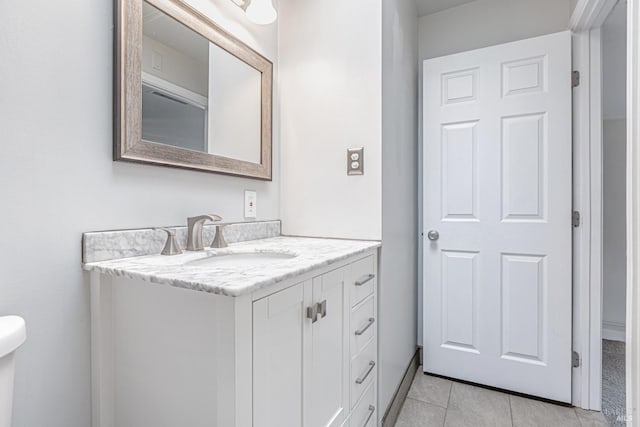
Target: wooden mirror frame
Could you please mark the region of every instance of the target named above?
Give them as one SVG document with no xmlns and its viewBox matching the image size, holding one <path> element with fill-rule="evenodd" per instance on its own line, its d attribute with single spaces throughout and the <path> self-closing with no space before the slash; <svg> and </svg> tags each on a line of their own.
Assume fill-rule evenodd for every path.
<svg viewBox="0 0 640 427">
<path fill-rule="evenodd" d="M 261 163 L 255 163 L 148 141 L 142 139 L 142 78 L 143 0 L 115 0 L 116 14 L 114 73 L 114 160 L 145 163 L 239 176 L 264 180 L 272 180 L 272 103 L 273 63 L 238 39 L 221 28 L 207 17 L 195 9 L 179 0 L 145 0 L 150 4 L 252 67 L 261 72 Z"/>
</svg>

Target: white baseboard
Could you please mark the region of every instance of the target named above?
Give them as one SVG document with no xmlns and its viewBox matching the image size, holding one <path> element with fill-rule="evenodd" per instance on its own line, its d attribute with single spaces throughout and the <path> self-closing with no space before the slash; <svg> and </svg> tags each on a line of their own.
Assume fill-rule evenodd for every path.
<svg viewBox="0 0 640 427">
<path fill-rule="evenodd" d="M 602 329 L 602 335 L 603 339 L 625 342 L 626 338 L 625 329 L 625 323 L 609 322 L 604 321 Z"/>
</svg>

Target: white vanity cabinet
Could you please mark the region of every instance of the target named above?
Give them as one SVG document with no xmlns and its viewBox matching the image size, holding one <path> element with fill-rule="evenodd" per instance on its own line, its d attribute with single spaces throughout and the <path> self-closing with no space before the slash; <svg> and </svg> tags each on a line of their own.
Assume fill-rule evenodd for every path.
<svg viewBox="0 0 640 427">
<path fill-rule="evenodd" d="M 374 426 L 376 422 L 377 331 L 376 288 L 376 261 L 374 255 L 368 255 L 343 266 L 253 302 L 253 395 L 254 427 L 333 427 L 348 426 L 355 427 Z"/>
<path fill-rule="evenodd" d="M 270 427 L 371 427 L 377 426 L 377 248 L 244 295 L 231 297 L 189 290 L 128 278 L 92 273 L 93 427 L 165 426 Z"/>
<path fill-rule="evenodd" d="M 348 354 L 347 321 L 345 284 L 348 267 L 342 267 L 259 300 L 253 303 L 253 389 L 254 427 L 298 426 L 319 427 L 341 427 L 349 412 L 349 389 L 345 382 L 348 378 L 349 361 Z"/>
</svg>

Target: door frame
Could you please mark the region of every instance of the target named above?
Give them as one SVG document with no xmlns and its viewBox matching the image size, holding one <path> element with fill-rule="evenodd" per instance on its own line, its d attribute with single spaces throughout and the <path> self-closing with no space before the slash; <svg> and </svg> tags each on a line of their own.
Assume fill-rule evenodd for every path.
<svg viewBox="0 0 640 427">
<path fill-rule="evenodd" d="M 601 410 L 601 341 L 602 267 L 602 175 L 601 88 L 598 83 L 601 77 L 600 46 L 600 28 L 573 33 L 573 69 L 580 72 L 580 85 L 573 90 L 573 210 L 580 212 L 580 225 L 574 228 L 573 239 L 573 348 L 580 356 L 580 366 L 573 368 L 573 383 L 572 404 L 586 409 Z"/>
<path fill-rule="evenodd" d="M 627 14 L 627 190 L 627 290 L 626 313 L 626 396 L 627 415 L 635 421 L 638 417 L 638 413 L 640 406 L 640 4 L 635 0 L 629 0 Z"/>
<path fill-rule="evenodd" d="M 601 410 L 602 340 L 602 236 L 603 232 L 602 213 L 602 59 L 600 28 L 618 0 L 579 0 L 570 21 L 570 28 L 573 32 L 573 53 L 574 69 L 581 72 L 581 84 L 574 91 L 574 209 L 581 211 L 583 221 L 574 234 L 574 349 L 581 354 L 581 367 L 574 368 L 573 391 L 573 404 L 586 409 Z M 628 0 L 627 69 L 627 255 L 626 383 L 627 414 L 635 418 L 640 404 L 640 291 L 637 286 L 640 275 L 640 229 L 637 225 L 640 218 L 640 152 L 637 148 L 640 143 L 640 92 L 640 6 L 635 0 Z"/>
</svg>

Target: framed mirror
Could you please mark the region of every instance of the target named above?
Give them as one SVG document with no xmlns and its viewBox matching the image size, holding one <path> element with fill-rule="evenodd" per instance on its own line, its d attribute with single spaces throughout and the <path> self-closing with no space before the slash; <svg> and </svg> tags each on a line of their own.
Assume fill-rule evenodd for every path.
<svg viewBox="0 0 640 427">
<path fill-rule="evenodd" d="M 206 16 L 179 0 L 116 0 L 115 110 L 114 160 L 140 162 L 269 180 L 272 176 L 272 87 L 273 66 L 270 61 L 236 38 L 219 27 Z"/>
</svg>

